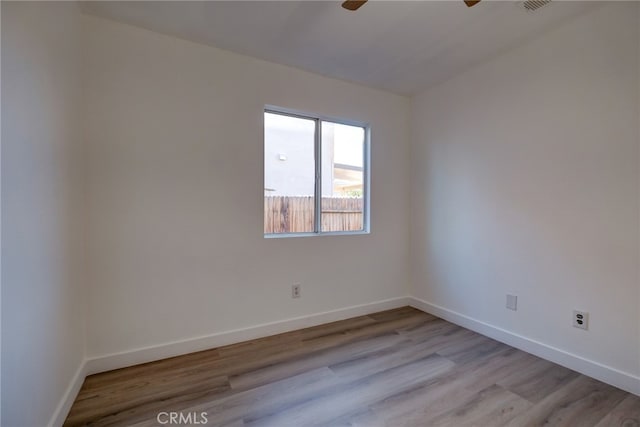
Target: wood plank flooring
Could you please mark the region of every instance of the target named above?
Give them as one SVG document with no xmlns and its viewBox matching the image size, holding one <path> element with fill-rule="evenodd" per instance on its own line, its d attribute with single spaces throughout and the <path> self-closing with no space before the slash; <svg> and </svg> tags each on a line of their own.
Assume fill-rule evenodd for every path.
<svg viewBox="0 0 640 427">
<path fill-rule="evenodd" d="M 86 379 L 64 425 L 121 426 L 202 425 L 237 427 L 363 426 L 367 427 L 452 426 L 597 426 L 640 427 L 640 398 L 412 308 L 406 307 L 361 317 L 90 376 Z M 169 413 L 156 417 L 161 412 L 178 412 L 176 423 L 169 425 Z"/>
</svg>

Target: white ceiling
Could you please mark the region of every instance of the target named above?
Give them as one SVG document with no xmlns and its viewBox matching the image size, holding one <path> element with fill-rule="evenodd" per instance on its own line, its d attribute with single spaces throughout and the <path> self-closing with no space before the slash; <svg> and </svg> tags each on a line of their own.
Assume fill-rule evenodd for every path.
<svg viewBox="0 0 640 427">
<path fill-rule="evenodd" d="M 85 12 L 278 63 L 292 66 L 325 75 L 403 94 L 414 94 L 524 41 L 594 6 L 596 2 L 556 1 L 534 12 L 528 12 L 517 2 L 484 1 L 469 9 L 461 0 L 445 1 L 370 1 L 356 12 L 344 11 L 339 2 L 327 1 L 139 1 L 95 1 L 82 3 Z"/>
</svg>

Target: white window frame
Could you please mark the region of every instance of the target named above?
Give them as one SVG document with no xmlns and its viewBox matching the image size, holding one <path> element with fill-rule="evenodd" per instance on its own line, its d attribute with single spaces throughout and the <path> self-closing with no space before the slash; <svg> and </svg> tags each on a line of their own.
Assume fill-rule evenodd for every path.
<svg viewBox="0 0 640 427">
<path fill-rule="evenodd" d="M 264 149 L 265 145 L 264 118 L 265 113 L 275 114 L 315 121 L 314 149 L 315 171 L 314 204 L 315 208 L 314 217 L 314 232 L 276 233 L 263 233 L 266 239 L 277 238 L 343 235 L 359 235 L 370 234 L 370 197 L 371 133 L 370 124 L 362 122 L 310 113 L 269 105 L 265 105 L 262 116 L 263 124 L 263 188 L 264 186 Z M 363 157 L 363 229 L 355 231 L 322 231 L 322 219 L 321 215 L 322 201 L 322 158 L 321 125 L 323 121 L 364 128 Z"/>
</svg>

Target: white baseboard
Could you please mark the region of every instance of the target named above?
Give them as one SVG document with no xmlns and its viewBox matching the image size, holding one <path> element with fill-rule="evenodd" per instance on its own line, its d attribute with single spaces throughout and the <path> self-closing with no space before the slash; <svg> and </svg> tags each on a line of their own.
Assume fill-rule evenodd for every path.
<svg viewBox="0 0 640 427">
<path fill-rule="evenodd" d="M 86 369 L 86 358 L 81 363 L 70 382 L 48 425 L 48 427 L 53 427 L 62 426 L 70 410 L 72 405 L 75 400 L 87 374 Z"/>
<path fill-rule="evenodd" d="M 576 371 L 629 392 L 640 396 L 640 377 L 616 369 L 611 367 L 579 356 L 501 328 L 478 320 L 462 314 L 411 296 L 409 305 L 420 310 L 434 315 L 453 323 L 542 358 Z"/>
<path fill-rule="evenodd" d="M 253 339 L 259 338 L 359 316 L 409 305 L 410 297 L 399 297 L 395 298 L 364 304 L 293 318 L 258 325 L 174 342 L 91 358 L 86 361 L 86 374 L 88 375 L 190 353 L 209 349 Z"/>
</svg>

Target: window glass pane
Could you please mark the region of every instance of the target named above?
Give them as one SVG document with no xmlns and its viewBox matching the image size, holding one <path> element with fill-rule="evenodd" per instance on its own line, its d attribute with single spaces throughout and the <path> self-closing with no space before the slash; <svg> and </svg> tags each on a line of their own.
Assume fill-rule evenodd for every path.
<svg viewBox="0 0 640 427">
<path fill-rule="evenodd" d="M 322 134 L 322 205 L 321 230 L 326 232 L 331 231 L 358 231 L 364 229 L 364 151 L 365 135 L 364 128 L 324 121 L 321 124 Z"/>
<path fill-rule="evenodd" d="M 264 234 L 281 233 L 314 232 L 315 157 L 314 153 L 315 129 L 315 121 L 312 120 L 265 112 L 264 119 Z"/>
</svg>

